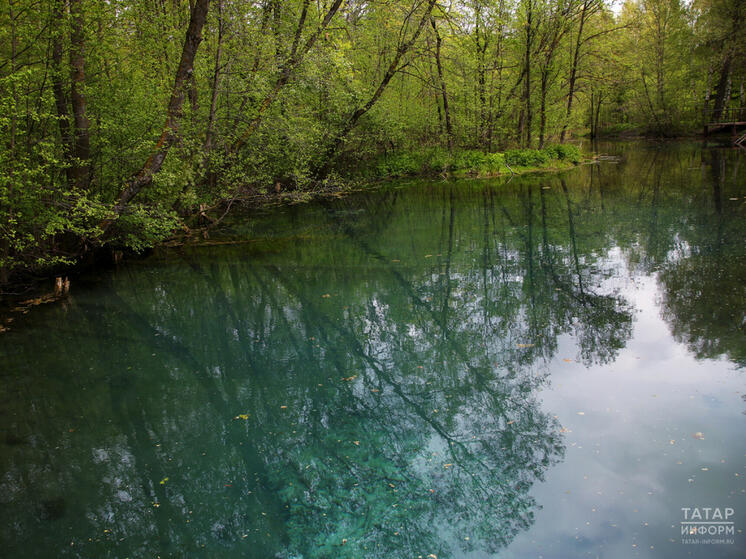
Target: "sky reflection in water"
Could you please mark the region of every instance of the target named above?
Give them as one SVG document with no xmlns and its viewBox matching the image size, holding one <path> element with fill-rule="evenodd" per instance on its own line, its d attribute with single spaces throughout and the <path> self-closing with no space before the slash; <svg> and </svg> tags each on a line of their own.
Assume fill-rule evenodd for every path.
<svg viewBox="0 0 746 559">
<path fill-rule="evenodd" d="M 743 157 L 728 151 L 623 144 L 609 147 L 623 158 L 558 175 L 535 175 L 507 181 L 411 182 L 335 200 L 237 216 L 216 240 L 236 242 L 209 248 L 163 252 L 77 287 L 66 303 L 33 310 L 0 338 L 3 372 L 0 378 L 0 541 L 9 556 L 70 557 L 428 557 L 742 557 L 746 505 L 743 379 L 746 266 L 744 192 L 738 173 Z M 685 545 L 679 533 L 683 507 L 732 507 L 736 510 L 734 545 Z"/>
</svg>

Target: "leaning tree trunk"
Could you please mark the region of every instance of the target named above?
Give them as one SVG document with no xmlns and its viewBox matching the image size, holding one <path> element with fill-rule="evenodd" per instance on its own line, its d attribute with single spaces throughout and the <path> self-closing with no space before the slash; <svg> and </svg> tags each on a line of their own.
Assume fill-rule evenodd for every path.
<svg viewBox="0 0 746 559">
<path fill-rule="evenodd" d="M 209 0 L 197 0 L 192 10 L 179 66 L 177 70 L 173 89 L 167 110 L 165 123 L 160 137 L 155 148 L 139 172 L 129 179 L 116 201 L 115 212 L 118 216 L 124 211 L 128 204 L 141 190 L 152 182 L 153 177 L 161 168 L 169 150 L 177 138 L 185 95 L 193 69 L 194 61 L 197 50 L 202 38 L 201 32 L 207 17 L 209 6 Z M 110 225 L 111 221 L 103 223 L 104 230 Z"/>
<path fill-rule="evenodd" d="M 264 112 L 268 109 L 280 92 L 291 79 L 295 71 L 301 64 L 306 54 L 311 50 L 321 34 L 328 26 L 344 0 L 334 0 L 328 9 L 324 18 L 317 28 L 308 38 L 304 44 L 300 45 L 301 37 L 307 13 L 308 1 L 304 0 L 301 16 L 296 31 L 289 59 L 280 64 L 281 69 L 273 87 L 260 103 L 255 116 L 249 123 L 248 127 L 229 149 L 232 154 L 238 152 L 259 126 Z"/>
<path fill-rule="evenodd" d="M 437 0 L 429 0 L 426 10 L 421 19 L 418 26 L 410 39 L 399 46 L 394 57 L 377 89 L 365 105 L 357 109 L 351 114 L 346 123 L 336 135 L 325 151 L 320 163 L 313 174 L 318 181 L 326 178 L 331 168 L 332 161 L 344 139 L 356 125 L 360 118 L 374 106 L 393 77 L 398 71 L 399 62 L 416 41 L 429 19 L 435 4 Z"/>
</svg>

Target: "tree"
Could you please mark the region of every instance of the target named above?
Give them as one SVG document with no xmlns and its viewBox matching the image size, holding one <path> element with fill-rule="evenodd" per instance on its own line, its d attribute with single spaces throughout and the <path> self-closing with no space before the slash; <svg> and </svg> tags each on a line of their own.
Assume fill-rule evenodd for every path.
<svg viewBox="0 0 746 559">
<path fill-rule="evenodd" d="M 673 0 L 630 0 L 616 16 L 604 0 L 463 0 L 445 5 L 432 0 L 314 3 L 306 0 L 217 3 L 210 11 L 207 1 L 110 3 L 78 0 L 10 0 L 0 11 L 0 197 L 0 281 L 6 282 L 13 273 L 71 262 L 85 252 L 104 246 L 141 250 L 162 240 L 178 225 L 186 226 L 248 193 L 312 189 L 325 185 L 370 175 L 392 151 L 413 163 L 425 149 L 441 171 L 468 149 L 488 153 L 513 147 L 539 147 L 577 135 L 632 128 L 657 136 L 697 130 L 701 125 L 703 99 L 719 115 L 741 102 L 746 60 L 743 45 L 743 3 L 737 0 L 699 0 L 691 4 Z"/>
<path fill-rule="evenodd" d="M 209 6 L 209 0 L 196 0 L 192 10 L 179 64 L 166 114 L 165 124 L 154 150 L 150 155 L 141 169 L 128 181 L 116 200 L 114 209 L 117 214 L 121 214 L 126 209 L 128 204 L 143 188 L 151 183 L 154 175 L 160 171 L 169 150 L 177 139 L 181 118 L 183 114 L 183 105 L 189 80 L 193 74 L 195 57 L 202 38 L 202 29 L 205 23 Z M 112 222 L 108 220 L 104 222 L 105 229 Z"/>
<path fill-rule="evenodd" d="M 336 132 L 322 156 L 315 175 L 319 179 L 324 179 L 329 173 L 333 159 L 343 141 L 360 119 L 364 115 L 375 105 L 396 73 L 400 71 L 400 62 L 417 40 L 422 31 L 430 20 L 431 13 L 437 0 L 428 0 L 424 11 L 414 31 L 408 39 L 404 40 L 397 46 L 394 56 L 378 86 L 366 103 L 353 111 L 343 124 L 340 130 Z M 404 33 L 409 26 L 409 17 L 403 22 L 400 36 L 404 37 Z M 414 17 L 414 8 L 409 14 Z"/>
</svg>

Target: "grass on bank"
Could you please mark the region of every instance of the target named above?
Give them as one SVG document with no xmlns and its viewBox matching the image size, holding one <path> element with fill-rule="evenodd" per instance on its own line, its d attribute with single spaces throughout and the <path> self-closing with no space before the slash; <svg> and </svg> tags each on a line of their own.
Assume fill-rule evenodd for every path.
<svg viewBox="0 0 746 559">
<path fill-rule="evenodd" d="M 582 161 L 580 150 L 574 145 L 563 144 L 550 146 L 542 149 L 514 149 L 499 153 L 487 153 L 477 150 L 458 150 L 452 153 L 440 148 L 417 151 L 395 152 L 381 157 L 366 172 L 369 178 L 378 179 L 413 176 L 488 177 L 543 169 L 572 167 Z"/>
</svg>

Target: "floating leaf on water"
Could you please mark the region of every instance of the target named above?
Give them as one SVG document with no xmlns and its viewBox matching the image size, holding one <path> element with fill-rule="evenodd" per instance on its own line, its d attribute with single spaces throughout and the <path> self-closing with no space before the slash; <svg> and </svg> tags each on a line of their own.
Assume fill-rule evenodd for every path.
<svg viewBox="0 0 746 559">
<path fill-rule="evenodd" d="M 425 255 L 425 258 L 429 258 L 432 257 L 432 254 L 429 254 Z"/>
<path fill-rule="evenodd" d="M 342 380 L 348 382 L 353 380 L 358 377 L 356 376 L 358 375 L 353 375 L 349 377 L 343 377 Z"/>
<path fill-rule="evenodd" d="M 358 446 L 360 445 L 360 441 L 356 441 L 358 440 L 354 441 L 353 440 L 353 445 L 354 443 L 357 447 Z"/>
<path fill-rule="evenodd" d="M 166 483 L 169 479 L 170 478 L 167 477 L 163 478 L 160 482 L 161 485 L 165 485 Z"/>
<path fill-rule="evenodd" d="M 536 345 L 532 343 L 530 344 L 517 344 L 517 347 L 520 348 L 528 348 L 533 347 Z"/>
<path fill-rule="evenodd" d="M 564 362 L 569 363 L 573 361 L 573 360 L 568 358 L 564 358 L 563 360 Z"/>
<path fill-rule="evenodd" d="M 446 463 L 445 465 L 444 463 L 444 468 L 448 468 L 454 465 L 451 463 Z"/>
<path fill-rule="evenodd" d="M 236 416 L 235 415 L 234 420 L 238 419 L 247 420 L 248 420 L 249 416 L 248 414 L 240 414 Z"/>
<path fill-rule="evenodd" d="M 331 296 L 331 295 L 327 293 L 320 296 L 323 298 L 330 298 Z"/>
</svg>

